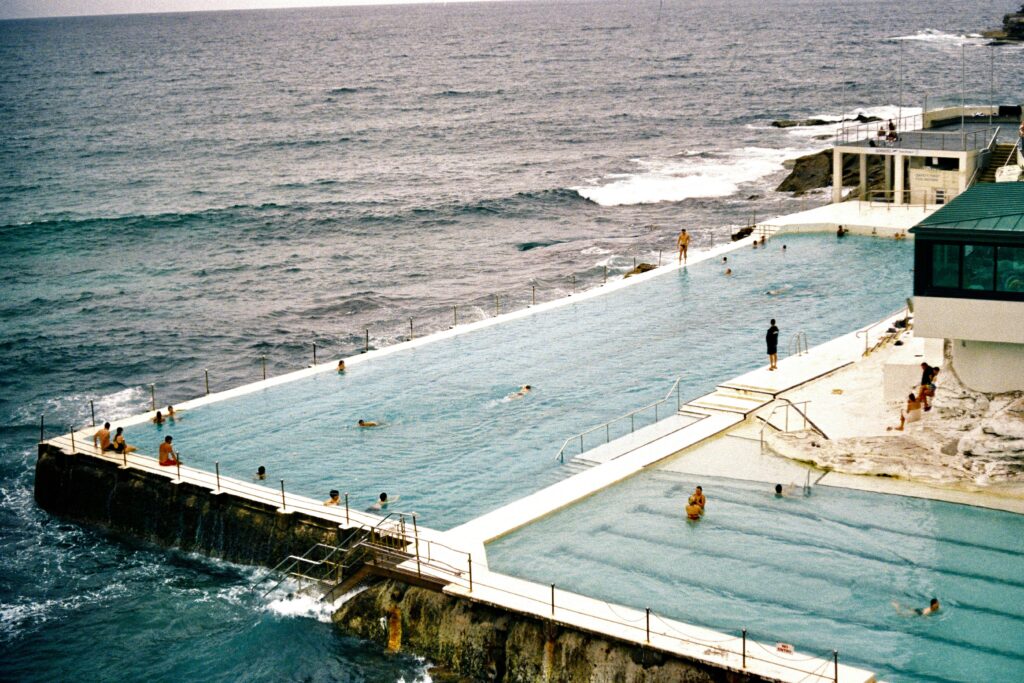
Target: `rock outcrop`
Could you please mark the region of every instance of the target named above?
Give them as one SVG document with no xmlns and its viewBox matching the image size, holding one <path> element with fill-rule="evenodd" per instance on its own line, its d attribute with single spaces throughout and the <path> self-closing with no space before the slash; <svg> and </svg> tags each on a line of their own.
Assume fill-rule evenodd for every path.
<svg viewBox="0 0 1024 683">
<path fill-rule="evenodd" d="M 994 39 L 992 44 L 1002 44 L 1020 42 L 1024 42 L 1024 4 L 1022 4 L 1018 12 L 1005 14 L 1003 18 L 1003 26 L 1001 30 L 993 30 L 984 32 L 983 36 Z"/>
<path fill-rule="evenodd" d="M 776 189 L 778 191 L 793 192 L 799 195 L 811 190 L 832 186 L 832 148 L 786 162 L 787 166 L 792 164 L 792 170 Z M 884 167 L 882 159 L 876 156 L 869 156 L 867 168 L 868 174 L 868 189 L 881 188 L 884 184 Z M 843 186 L 859 185 L 859 163 L 856 155 L 845 155 L 843 167 Z"/>
<path fill-rule="evenodd" d="M 773 121 L 771 125 L 777 128 L 784 128 L 808 126 L 819 126 L 839 123 L 840 122 L 813 118 L 798 120 L 781 119 Z M 855 117 L 841 119 L 845 121 L 863 123 L 879 121 L 881 118 L 859 114 Z"/>
<path fill-rule="evenodd" d="M 639 263 L 631 270 L 624 274 L 624 278 L 627 278 L 633 275 L 641 274 L 655 269 L 657 266 L 647 263 Z"/>
<path fill-rule="evenodd" d="M 965 388 L 947 365 L 940 374 L 932 407 L 920 422 L 909 425 L 904 432 L 893 431 L 890 436 L 860 437 L 826 440 L 807 434 L 772 434 L 768 439 L 769 446 L 779 454 L 823 468 L 847 473 L 893 477 L 933 484 L 958 485 L 972 489 L 1024 491 L 1024 392 L 987 395 Z"/>
</svg>

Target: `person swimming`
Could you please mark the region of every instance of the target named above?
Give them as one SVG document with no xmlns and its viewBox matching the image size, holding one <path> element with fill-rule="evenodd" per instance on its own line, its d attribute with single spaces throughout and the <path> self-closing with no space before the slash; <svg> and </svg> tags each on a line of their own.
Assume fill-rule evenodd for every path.
<svg viewBox="0 0 1024 683">
<path fill-rule="evenodd" d="M 937 598 L 933 597 L 930 601 L 929 605 L 923 608 L 906 608 L 897 601 L 893 601 L 892 604 L 898 614 L 909 616 L 928 616 L 937 613 L 941 608 L 940 602 Z"/>
<path fill-rule="evenodd" d="M 346 370 L 346 365 L 344 360 L 339 360 L 338 363 L 336 371 L 339 373 L 344 373 Z"/>
<path fill-rule="evenodd" d="M 527 384 L 528 385 L 523 385 L 515 392 L 508 394 L 506 398 L 509 400 L 514 400 L 519 399 L 524 397 L 533 390 L 532 386 Z"/>
<path fill-rule="evenodd" d="M 785 293 L 792 289 L 792 285 L 786 284 L 781 286 L 774 289 L 766 290 L 766 295 L 771 296 L 777 296 Z"/>
<path fill-rule="evenodd" d="M 374 504 L 370 506 L 369 510 L 382 510 L 387 508 L 390 503 L 398 501 L 401 496 L 395 496 L 390 498 L 386 492 L 381 492 L 378 497 L 378 499 Z"/>
<path fill-rule="evenodd" d="M 376 422 L 372 421 L 367 421 L 359 418 L 357 425 L 362 428 L 368 428 L 377 427 L 380 425 Z"/>
</svg>

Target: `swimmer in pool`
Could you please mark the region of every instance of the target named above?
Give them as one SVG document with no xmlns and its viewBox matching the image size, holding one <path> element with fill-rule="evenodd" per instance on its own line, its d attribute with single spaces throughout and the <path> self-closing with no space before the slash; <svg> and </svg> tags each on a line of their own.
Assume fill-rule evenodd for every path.
<svg viewBox="0 0 1024 683">
<path fill-rule="evenodd" d="M 910 609 L 903 606 L 896 601 L 892 602 L 893 607 L 896 609 L 897 613 L 909 616 L 928 616 L 936 613 L 942 608 L 938 599 L 933 597 L 927 607 Z"/>
<path fill-rule="evenodd" d="M 343 373 L 346 371 L 346 367 L 345 362 L 344 360 L 339 360 L 337 367 L 337 372 L 339 373 Z"/>
<path fill-rule="evenodd" d="M 776 484 L 774 488 L 774 494 L 776 498 L 788 497 L 791 496 L 795 486 L 789 485 L 784 487 L 782 484 Z"/>
<path fill-rule="evenodd" d="M 357 425 L 362 428 L 368 428 L 377 427 L 380 425 L 376 422 L 363 420 L 364 419 L 359 419 Z"/>
<path fill-rule="evenodd" d="M 382 510 L 387 508 L 390 503 L 398 501 L 401 496 L 395 496 L 390 498 L 386 492 L 380 492 L 377 502 L 370 506 L 370 510 Z"/>
<path fill-rule="evenodd" d="M 165 418 L 163 417 L 162 412 L 158 410 L 155 415 L 151 420 L 155 425 L 161 425 L 165 422 Z"/>
<path fill-rule="evenodd" d="M 724 273 L 726 276 L 730 276 L 734 273 L 733 272 L 731 268 L 727 268 L 724 272 Z"/>
<path fill-rule="evenodd" d="M 698 520 L 703 516 L 706 504 L 706 498 L 703 493 L 701 486 L 697 486 L 693 494 L 688 498 L 688 502 L 686 508 L 687 517 L 692 520 Z"/>
<path fill-rule="evenodd" d="M 339 491 L 335 490 L 330 490 L 328 499 L 324 501 L 323 506 L 338 506 L 340 503 L 340 496 Z"/>
<path fill-rule="evenodd" d="M 515 392 L 508 394 L 506 398 L 510 400 L 514 400 L 522 398 L 532 391 L 532 385 L 523 385 Z"/>
</svg>

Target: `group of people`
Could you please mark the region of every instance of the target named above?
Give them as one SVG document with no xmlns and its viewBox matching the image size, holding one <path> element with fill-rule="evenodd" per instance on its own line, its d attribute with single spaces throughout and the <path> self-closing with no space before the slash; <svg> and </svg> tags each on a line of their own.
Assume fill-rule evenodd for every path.
<svg viewBox="0 0 1024 683">
<path fill-rule="evenodd" d="M 906 425 L 919 421 L 923 413 L 932 409 L 931 399 L 935 396 L 936 382 L 941 368 L 931 366 L 926 362 L 921 362 L 922 373 L 916 394 L 912 392 L 908 394 L 905 406 L 900 412 L 900 422 L 898 426 L 887 428 L 890 430 L 903 431 Z"/>
<path fill-rule="evenodd" d="M 381 492 L 376 500 L 368 509 L 368 511 L 378 511 L 386 509 L 390 504 L 399 500 L 400 496 L 389 497 L 386 492 Z M 329 498 L 323 502 L 323 505 L 329 507 L 340 506 L 341 500 L 339 490 L 329 490 Z M 346 493 L 346 507 L 347 505 L 347 495 Z"/>
<path fill-rule="evenodd" d="M 93 434 L 93 445 L 102 452 L 114 452 L 120 454 L 134 453 L 138 448 L 127 443 L 124 434 L 124 427 L 117 427 L 112 437 L 110 432 L 111 426 L 109 422 L 105 422 L 103 426 Z M 176 466 L 181 464 L 179 456 L 173 447 L 173 436 L 167 435 L 159 446 L 158 453 L 159 464 L 163 466 Z M 173 406 L 168 405 L 166 417 L 159 409 L 151 420 L 154 424 L 162 425 L 168 422 L 173 422 L 178 418 Z"/>
</svg>

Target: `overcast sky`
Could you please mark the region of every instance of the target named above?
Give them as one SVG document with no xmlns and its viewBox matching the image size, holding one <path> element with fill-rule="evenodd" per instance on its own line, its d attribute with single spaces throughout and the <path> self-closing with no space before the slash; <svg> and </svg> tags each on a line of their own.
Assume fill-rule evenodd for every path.
<svg viewBox="0 0 1024 683">
<path fill-rule="evenodd" d="M 153 13 L 210 10 L 265 9 L 271 8 L 384 4 L 408 4 L 479 1 L 482 0 L 0 0 L 0 19 L 107 14 L 140 13 L 145 12 Z"/>
</svg>

